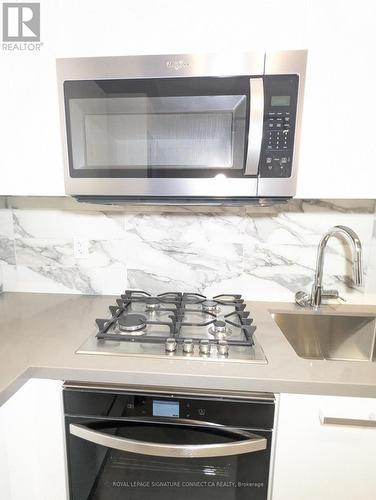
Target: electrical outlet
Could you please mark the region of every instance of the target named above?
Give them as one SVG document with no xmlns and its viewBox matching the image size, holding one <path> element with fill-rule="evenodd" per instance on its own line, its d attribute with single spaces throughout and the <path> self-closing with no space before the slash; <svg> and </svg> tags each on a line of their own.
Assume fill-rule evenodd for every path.
<svg viewBox="0 0 376 500">
<path fill-rule="evenodd" d="M 88 240 L 76 238 L 74 240 L 74 257 L 77 259 L 84 259 L 88 258 L 89 254 L 89 244 Z"/>
</svg>

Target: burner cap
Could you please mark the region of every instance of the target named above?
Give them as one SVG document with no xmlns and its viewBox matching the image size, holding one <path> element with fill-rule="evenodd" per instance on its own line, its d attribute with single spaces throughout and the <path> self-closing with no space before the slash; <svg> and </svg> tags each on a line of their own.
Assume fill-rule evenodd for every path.
<svg viewBox="0 0 376 500">
<path fill-rule="evenodd" d="M 204 311 L 209 312 L 214 312 L 219 310 L 219 307 L 217 302 L 213 300 L 204 300 L 201 304 Z"/>
<path fill-rule="evenodd" d="M 209 329 L 209 333 L 219 339 L 227 338 L 228 337 L 232 334 L 232 330 L 227 325 L 225 321 L 221 320 L 217 320 L 212 323 L 212 325 Z"/>
<path fill-rule="evenodd" d="M 226 325 L 225 321 L 220 320 L 216 320 L 213 325 L 214 325 L 214 327 L 215 331 L 220 332 L 222 332 L 226 330 Z"/>
<path fill-rule="evenodd" d="M 119 317 L 118 321 L 118 325 L 119 329 L 123 332 L 130 333 L 138 331 L 145 329 L 146 325 L 146 321 L 147 321 L 145 316 L 141 314 L 128 314 Z"/>
</svg>

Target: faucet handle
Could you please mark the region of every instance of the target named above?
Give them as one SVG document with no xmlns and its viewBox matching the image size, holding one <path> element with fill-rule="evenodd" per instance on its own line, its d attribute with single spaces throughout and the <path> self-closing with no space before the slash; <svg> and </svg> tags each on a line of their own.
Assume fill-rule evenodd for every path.
<svg viewBox="0 0 376 500">
<path fill-rule="evenodd" d="M 303 291 L 297 291 L 295 295 L 295 301 L 299 306 L 304 307 L 309 307 L 311 304 L 311 295 Z"/>
</svg>

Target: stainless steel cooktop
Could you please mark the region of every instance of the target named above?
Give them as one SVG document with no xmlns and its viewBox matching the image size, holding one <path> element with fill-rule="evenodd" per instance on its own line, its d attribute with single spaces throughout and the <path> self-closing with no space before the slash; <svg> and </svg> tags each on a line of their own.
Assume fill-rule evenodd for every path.
<svg viewBox="0 0 376 500">
<path fill-rule="evenodd" d="M 77 350 L 77 354 L 129 355 L 174 358 L 267 363 L 264 353 L 255 336 L 256 328 L 244 301 L 240 295 L 224 294 L 209 298 L 196 293 L 169 292 L 153 296 L 147 292 L 136 290 L 128 290 L 117 300 L 115 305 L 109 307 L 110 313 L 109 318 L 96 320 L 97 331 Z"/>
</svg>

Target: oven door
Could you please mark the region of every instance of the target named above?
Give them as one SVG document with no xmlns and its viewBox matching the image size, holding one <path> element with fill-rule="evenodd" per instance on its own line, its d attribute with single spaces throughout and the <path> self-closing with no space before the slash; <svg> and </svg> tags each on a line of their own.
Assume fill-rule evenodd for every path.
<svg viewBox="0 0 376 500">
<path fill-rule="evenodd" d="M 252 431 L 235 429 L 213 424 L 180 419 L 117 419 L 113 420 L 76 417 L 66 417 L 66 423 L 70 494 L 71 500 L 119 500 L 124 498 L 138 500 L 160 499 L 199 500 L 243 500 L 265 500 L 267 496 L 270 456 L 271 431 Z"/>
<path fill-rule="evenodd" d="M 183 197 L 206 196 L 255 196 L 257 192 L 257 177 L 263 129 L 263 108 L 264 102 L 262 78 L 246 76 L 223 77 L 154 78 L 134 79 L 80 80 L 64 82 L 64 101 L 69 170 L 66 177 L 68 194 L 78 195 Z"/>
</svg>

